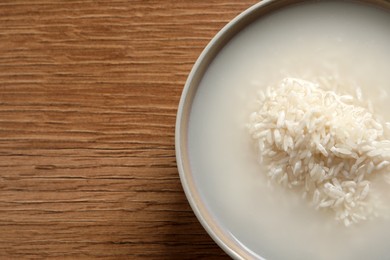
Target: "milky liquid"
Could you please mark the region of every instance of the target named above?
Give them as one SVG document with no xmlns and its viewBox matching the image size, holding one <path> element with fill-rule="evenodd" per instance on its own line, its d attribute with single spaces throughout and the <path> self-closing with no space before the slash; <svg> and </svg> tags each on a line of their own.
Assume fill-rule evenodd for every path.
<svg viewBox="0 0 390 260">
<path fill-rule="evenodd" d="M 241 243 L 254 253 L 267 259 L 333 259 L 390 259 L 390 220 L 383 216 L 348 228 L 335 222 L 332 215 L 313 209 L 295 193 L 276 186 L 270 189 L 263 169 L 256 161 L 256 153 L 245 125 L 249 119 L 249 114 L 254 110 L 257 91 L 288 76 L 303 78 L 307 75 L 337 73 L 340 77 L 351 80 L 362 88 L 364 96 L 376 98 L 375 107 L 386 120 L 390 121 L 390 100 L 384 93 L 390 89 L 390 14 L 383 10 L 357 3 L 324 1 L 295 5 L 271 14 L 256 21 L 232 39 L 211 64 L 197 91 L 190 116 L 189 129 L 189 145 L 190 161 L 196 183 L 212 215 Z"/>
</svg>

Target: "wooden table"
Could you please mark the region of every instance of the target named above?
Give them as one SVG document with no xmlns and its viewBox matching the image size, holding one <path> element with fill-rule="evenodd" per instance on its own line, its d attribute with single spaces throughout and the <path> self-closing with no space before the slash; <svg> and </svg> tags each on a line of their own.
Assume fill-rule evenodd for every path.
<svg viewBox="0 0 390 260">
<path fill-rule="evenodd" d="M 176 167 L 174 145 L 174 129 L 177 106 L 185 80 L 198 55 L 219 29 L 235 16 L 256 2 L 252 0 L 229 1 L 157 0 L 112 0 L 108 1 L 82 0 L 61 1 L 57 0 L 2 0 L 0 4 L 0 212 L 0 259 L 41 258 L 67 258 L 72 259 L 104 257 L 111 259 L 147 259 L 228 258 L 208 236 L 192 213 L 182 189 Z"/>
</svg>

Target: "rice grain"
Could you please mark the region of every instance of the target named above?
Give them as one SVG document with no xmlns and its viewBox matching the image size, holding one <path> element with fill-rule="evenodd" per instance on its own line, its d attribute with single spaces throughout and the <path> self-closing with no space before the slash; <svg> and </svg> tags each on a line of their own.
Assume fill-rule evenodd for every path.
<svg viewBox="0 0 390 260">
<path fill-rule="evenodd" d="M 258 103 L 259 109 L 250 115 L 249 131 L 257 146 L 260 162 L 265 162 L 268 168 L 268 175 L 273 182 L 302 192 L 302 198 L 312 198 L 313 208 L 332 210 L 336 219 L 348 226 L 366 219 L 376 214 L 370 202 L 370 179 L 372 175 L 390 168 L 390 141 L 387 135 L 386 124 L 376 117 L 373 113 L 374 109 L 372 103 L 366 102 L 364 107 L 363 97 L 361 91 L 358 87 L 354 95 L 343 94 L 339 95 L 332 89 L 332 85 L 324 78 L 320 80 L 320 84 L 293 78 L 286 78 L 277 85 L 268 87 L 265 92 L 260 90 Z"/>
</svg>

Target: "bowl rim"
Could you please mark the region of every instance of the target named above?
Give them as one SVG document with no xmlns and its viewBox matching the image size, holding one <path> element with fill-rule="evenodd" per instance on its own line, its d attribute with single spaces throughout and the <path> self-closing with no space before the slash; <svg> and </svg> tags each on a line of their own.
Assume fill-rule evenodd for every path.
<svg viewBox="0 0 390 260">
<path fill-rule="evenodd" d="M 204 75 L 209 65 L 228 42 L 245 27 L 261 17 L 274 11 L 287 6 L 303 2 L 310 2 L 310 0 L 264 0 L 255 4 L 242 12 L 227 24 L 214 36 L 201 53 L 193 66 L 184 86 L 178 107 L 176 120 L 175 133 L 175 146 L 177 167 L 179 172 L 181 183 L 187 199 L 192 209 L 200 223 L 213 240 L 218 244 L 221 249 L 234 259 L 252 259 L 267 260 L 264 258 L 254 253 L 237 240 L 231 233 L 227 232 L 214 220 L 212 215 L 201 200 L 201 196 L 196 188 L 192 175 L 187 148 L 188 144 L 188 124 L 191 107 L 200 82 Z M 378 7 L 383 7 L 390 10 L 390 1 L 386 0 L 353 0 L 349 2 L 355 2 L 367 4 L 372 4 Z"/>
</svg>

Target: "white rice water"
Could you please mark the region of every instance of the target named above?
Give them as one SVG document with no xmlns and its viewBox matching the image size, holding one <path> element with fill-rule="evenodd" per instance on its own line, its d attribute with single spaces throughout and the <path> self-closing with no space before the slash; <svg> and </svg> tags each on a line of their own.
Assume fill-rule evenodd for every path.
<svg viewBox="0 0 390 260">
<path fill-rule="evenodd" d="M 388 203 L 377 218 L 348 228 L 334 221 L 332 215 L 313 209 L 293 191 L 281 188 L 276 185 L 272 188 L 267 185 L 268 180 L 256 159 L 256 153 L 245 125 L 248 123 L 250 113 L 254 110 L 257 91 L 288 76 L 310 80 L 314 76 L 338 76 L 341 80 L 350 82 L 350 86 L 359 85 L 364 97 L 373 101 L 375 110 L 390 122 L 390 97 L 386 97 L 390 89 L 390 13 L 367 5 L 337 1 L 325 1 L 297 5 L 289 7 L 258 20 L 235 37 L 219 54 L 209 68 L 199 87 L 191 112 L 189 130 L 189 144 L 190 160 L 196 183 L 212 214 L 236 239 L 254 253 L 271 260 L 280 259 L 344 259 L 389 259 L 390 223 L 388 212 L 390 205 L 390 186 L 379 176 L 372 185 Z"/>
</svg>

